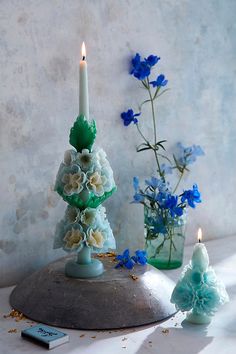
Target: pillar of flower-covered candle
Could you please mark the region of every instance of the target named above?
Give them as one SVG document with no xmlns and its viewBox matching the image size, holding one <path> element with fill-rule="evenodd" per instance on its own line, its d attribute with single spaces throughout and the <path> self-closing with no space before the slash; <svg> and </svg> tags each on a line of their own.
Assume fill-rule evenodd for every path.
<svg viewBox="0 0 236 354">
<path fill-rule="evenodd" d="M 84 42 L 83 42 L 81 50 L 82 54 L 82 59 L 80 60 L 79 71 L 79 115 L 84 115 L 88 120 L 89 118 L 89 104 L 88 85 L 87 62 L 86 59 L 86 50 Z"/>
<path fill-rule="evenodd" d="M 65 152 L 64 159 L 59 168 L 55 185 L 55 189 L 62 198 L 69 204 L 66 210 L 64 218 L 57 224 L 54 242 L 54 248 L 62 248 L 67 252 L 77 252 L 77 259 L 69 260 L 65 266 L 65 274 L 70 277 L 79 278 L 88 278 L 98 276 L 102 274 L 104 270 L 102 262 L 99 260 L 91 257 L 91 253 L 102 253 L 107 251 L 116 247 L 115 241 L 112 230 L 106 216 L 106 209 L 100 205 L 116 191 L 116 187 L 111 167 L 102 148 L 93 148 L 95 141 L 97 132 L 95 120 L 89 120 L 88 88 L 86 54 L 84 42 L 82 48 L 82 59 L 80 63 L 80 102 L 79 115 L 70 130 L 69 141 L 73 148 Z"/>
<path fill-rule="evenodd" d="M 218 280 L 212 267 L 209 267 L 209 257 L 205 245 L 201 243 L 202 237 L 201 228 L 198 231 L 198 242 L 194 247 L 192 258 L 189 264 L 185 267 L 183 272 L 173 291 L 171 298 L 171 302 L 175 304 L 177 309 L 183 311 L 189 311 L 187 314 L 186 320 L 192 323 L 199 324 L 205 324 L 210 323 L 211 318 L 221 305 L 228 301 L 228 295 L 222 282 Z"/>
</svg>

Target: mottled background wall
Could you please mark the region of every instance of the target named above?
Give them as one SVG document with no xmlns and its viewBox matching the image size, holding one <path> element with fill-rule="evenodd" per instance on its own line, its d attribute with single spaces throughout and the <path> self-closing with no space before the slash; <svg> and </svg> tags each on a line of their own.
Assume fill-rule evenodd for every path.
<svg viewBox="0 0 236 354">
<path fill-rule="evenodd" d="M 72 0 L 44 1 L 28 0 L 1 0 L 0 5 L 1 94 L 0 119 L 0 162 L 1 174 L 0 193 L 1 197 L 0 214 L 0 286 L 12 284 L 39 267 L 64 253 L 52 250 L 54 228 L 66 205 L 52 191 L 56 173 L 64 152 L 68 147 L 68 132 L 78 112 L 78 65 L 81 41 L 85 40 L 88 52 L 91 113 L 97 120 L 99 142 L 107 152 L 116 177 L 119 190 L 106 204 L 109 208 L 109 217 L 116 236 L 119 249 L 129 246 L 133 248 L 142 247 L 143 233 L 142 210 L 141 206 L 129 204 L 133 193 L 131 184 L 132 176 L 139 175 L 142 179 L 153 172 L 153 155 L 135 153 L 135 147 L 140 141 L 133 126 L 124 129 L 119 118 L 119 113 L 130 106 L 134 107 L 142 100 L 143 90 L 137 90 L 137 82 L 127 74 L 129 57 L 137 51 L 144 55 L 152 53 L 161 55 L 160 69 L 167 75 L 171 89 L 159 102 L 159 136 L 168 139 L 170 148 L 180 139 L 186 144 L 196 143 L 202 145 L 206 153 L 193 168 L 192 174 L 186 177 L 185 183 L 189 186 L 196 180 L 202 192 L 204 203 L 189 215 L 187 242 L 193 242 L 197 227 L 201 224 L 206 238 L 224 237 L 236 232 L 235 208 L 233 204 L 236 182 L 235 174 L 236 162 L 235 88 L 236 72 L 236 25 L 235 20 L 236 0 L 181 1 L 169 0 L 112 0 L 94 1 Z M 151 134 L 151 125 L 148 120 L 144 122 L 144 130 Z"/>
</svg>

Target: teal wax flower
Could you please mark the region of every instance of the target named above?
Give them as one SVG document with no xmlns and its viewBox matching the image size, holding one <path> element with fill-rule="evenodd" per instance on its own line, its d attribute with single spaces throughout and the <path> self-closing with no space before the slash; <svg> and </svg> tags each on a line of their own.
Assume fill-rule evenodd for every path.
<svg viewBox="0 0 236 354">
<path fill-rule="evenodd" d="M 205 244 L 200 243 L 195 245 L 192 258 L 189 264 L 185 268 L 173 291 L 170 301 L 176 305 L 177 310 L 186 311 L 191 311 L 186 318 L 193 323 L 209 323 L 211 316 L 213 316 L 220 306 L 229 301 L 228 295 L 222 282 L 218 280 L 212 267 L 209 267 L 209 259 Z"/>
<path fill-rule="evenodd" d="M 66 210 L 64 218 L 57 224 L 54 242 L 54 248 L 63 248 L 67 252 L 80 251 L 84 246 L 88 246 L 96 253 L 107 252 L 109 248 L 114 249 L 116 248 L 115 240 L 109 223 L 106 217 L 106 212 L 104 207 L 100 206 L 97 208 L 91 208 L 89 207 L 81 211 L 77 208 L 69 205 Z"/>
</svg>

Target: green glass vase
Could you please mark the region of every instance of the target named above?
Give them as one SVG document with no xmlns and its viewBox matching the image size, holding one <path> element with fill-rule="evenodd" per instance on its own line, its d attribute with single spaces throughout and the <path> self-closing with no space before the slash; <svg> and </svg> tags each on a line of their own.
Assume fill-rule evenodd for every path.
<svg viewBox="0 0 236 354">
<path fill-rule="evenodd" d="M 144 218 L 145 240 L 145 247 L 147 255 L 148 263 L 159 269 L 172 269 L 181 267 L 183 260 L 185 238 L 186 216 L 186 212 L 180 217 L 172 217 L 163 209 L 152 209 L 145 206 L 144 209 Z"/>
</svg>

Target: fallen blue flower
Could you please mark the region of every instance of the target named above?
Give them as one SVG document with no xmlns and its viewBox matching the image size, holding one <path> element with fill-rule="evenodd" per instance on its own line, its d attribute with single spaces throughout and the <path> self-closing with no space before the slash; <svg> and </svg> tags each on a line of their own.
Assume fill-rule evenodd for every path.
<svg viewBox="0 0 236 354">
<path fill-rule="evenodd" d="M 134 261 L 132 260 L 130 256 L 129 249 L 126 249 L 123 253 L 122 255 L 117 255 L 116 258 L 116 260 L 120 261 L 118 263 L 115 267 L 116 269 L 122 267 L 124 267 L 128 269 L 132 269 L 134 265 Z"/>
<path fill-rule="evenodd" d="M 132 260 L 133 259 L 135 263 L 142 265 L 145 265 L 147 263 L 146 252 L 143 250 L 136 250 L 135 252 L 135 256 L 132 256 Z"/>
</svg>

